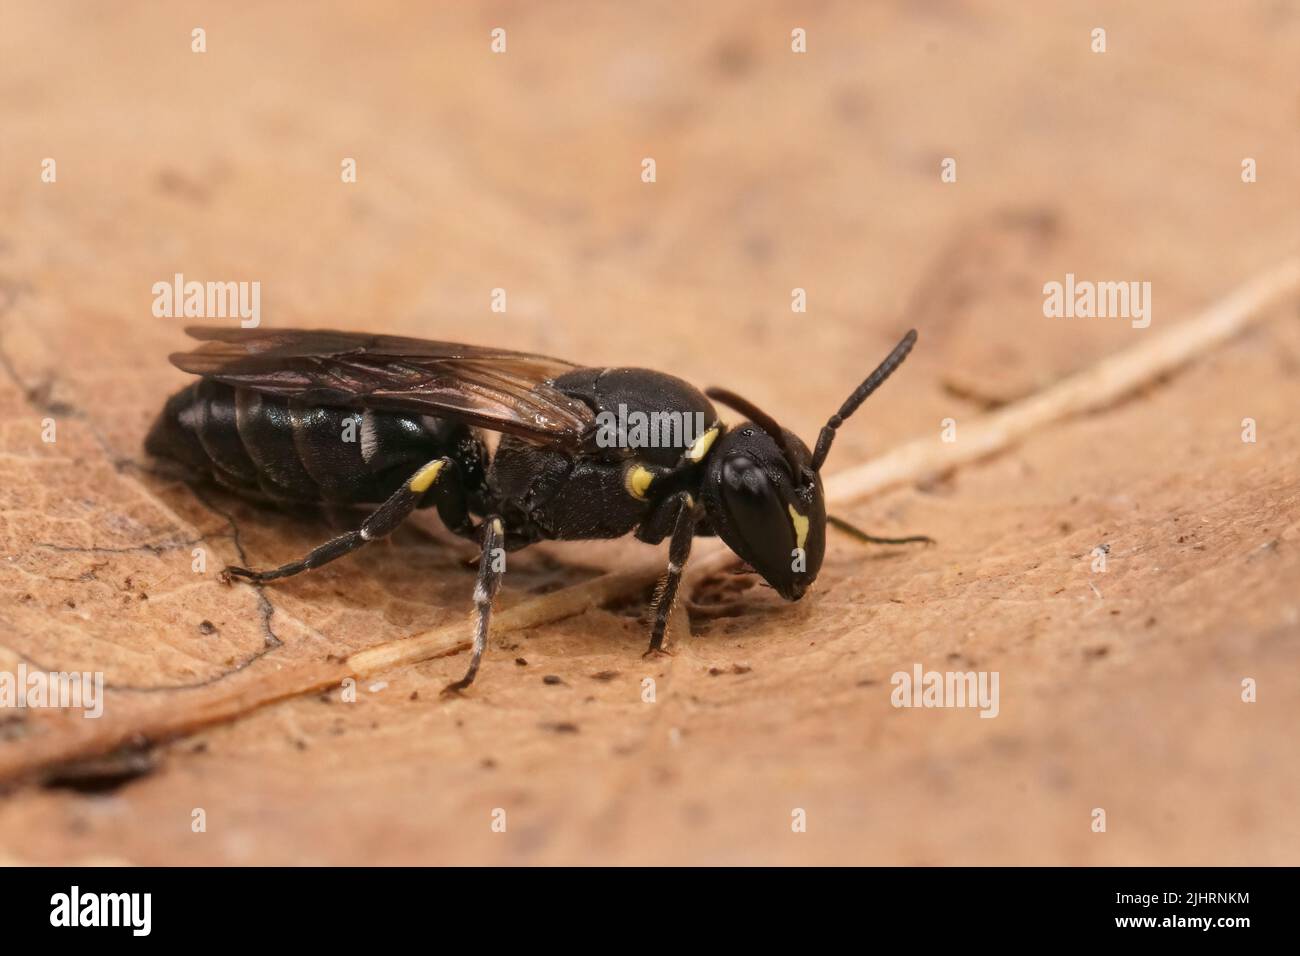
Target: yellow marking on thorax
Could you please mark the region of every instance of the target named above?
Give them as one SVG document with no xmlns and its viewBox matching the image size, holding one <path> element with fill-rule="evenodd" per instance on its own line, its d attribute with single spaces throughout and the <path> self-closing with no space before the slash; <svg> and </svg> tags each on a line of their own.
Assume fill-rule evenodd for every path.
<svg viewBox="0 0 1300 956">
<path fill-rule="evenodd" d="M 791 519 L 792 525 L 796 535 L 796 547 L 802 550 L 805 544 L 809 528 L 809 519 L 796 511 L 793 505 L 788 505 L 788 509 Z"/>
<path fill-rule="evenodd" d="M 696 462 L 702 460 L 720 433 L 720 428 L 716 426 L 707 431 L 698 438 L 686 454 L 687 459 Z"/>
<path fill-rule="evenodd" d="M 634 464 L 625 473 L 624 482 L 625 488 L 631 496 L 640 500 L 645 500 L 647 492 L 654 478 L 654 473 L 642 465 Z"/>
<path fill-rule="evenodd" d="M 409 490 L 417 494 L 424 494 L 437 478 L 445 462 L 439 460 L 424 467 L 412 477 L 408 483 Z"/>
</svg>

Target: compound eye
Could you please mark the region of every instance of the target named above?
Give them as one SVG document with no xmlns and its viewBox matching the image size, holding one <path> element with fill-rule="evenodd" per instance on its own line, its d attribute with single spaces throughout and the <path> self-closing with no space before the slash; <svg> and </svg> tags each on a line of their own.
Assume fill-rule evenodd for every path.
<svg viewBox="0 0 1300 956">
<path fill-rule="evenodd" d="M 722 474 L 723 480 L 730 490 L 757 497 L 763 495 L 767 488 L 767 478 L 762 469 L 746 456 L 736 456 L 727 460 L 723 465 Z"/>
<path fill-rule="evenodd" d="M 756 567 L 762 566 L 755 559 L 755 552 L 776 551 L 786 553 L 785 539 L 789 532 L 789 524 L 779 492 L 769 475 L 759 464 L 744 456 L 737 456 L 722 463 L 722 497 L 732 531 L 745 542 L 746 559 Z"/>
</svg>

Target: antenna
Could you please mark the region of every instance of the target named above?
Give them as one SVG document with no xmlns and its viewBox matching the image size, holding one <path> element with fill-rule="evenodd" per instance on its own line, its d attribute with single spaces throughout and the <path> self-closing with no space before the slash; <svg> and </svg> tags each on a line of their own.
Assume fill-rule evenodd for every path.
<svg viewBox="0 0 1300 956">
<path fill-rule="evenodd" d="M 884 361 L 865 379 L 843 404 L 837 413 L 831 416 L 826 425 L 821 429 L 810 466 L 815 471 L 819 471 L 829 452 L 837 430 L 860 406 L 895 370 L 905 359 L 917 340 L 916 329 L 911 329 L 903 338 Z"/>
<path fill-rule="evenodd" d="M 783 430 L 773 418 L 746 399 L 724 388 L 712 387 L 705 390 L 706 396 L 739 412 L 773 438 L 792 469 L 797 469 L 797 458 L 789 447 Z"/>
</svg>

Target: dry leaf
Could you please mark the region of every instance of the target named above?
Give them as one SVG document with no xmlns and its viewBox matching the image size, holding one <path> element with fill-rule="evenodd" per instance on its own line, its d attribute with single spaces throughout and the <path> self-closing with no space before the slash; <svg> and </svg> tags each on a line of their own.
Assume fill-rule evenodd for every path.
<svg viewBox="0 0 1300 956">
<path fill-rule="evenodd" d="M 832 472 L 1017 399 L 1165 330 L 1295 249 L 1294 55 L 1295 23 L 1181 10 L 1175 38 L 1159 5 L 1111 11 L 1112 29 L 1150 42 L 1121 72 L 1087 60 L 1085 19 L 1047 31 L 1034 10 L 914 12 L 836 4 L 803 12 L 811 51 L 796 64 L 783 11 L 713 3 L 685 18 L 614 8 L 565 20 L 566 54 L 518 42 L 494 60 L 480 16 L 448 10 L 438 31 L 413 31 L 399 5 L 345 11 L 203 10 L 214 50 L 197 56 L 171 20 L 141 16 L 86 22 L 53 4 L 9 0 L 0 37 L 6 163 L 0 193 L 0 667 L 101 671 L 108 686 L 100 720 L 66 710 L 0 711 L 0 846 L 18 863 L 449 863 L 454 862 L 1295 863 L 1299 785 L 1293 741 L 1299 701 L 1300 341 L 1292 299 L 1254 329 L 1116 406 L 1032 433 L 1007 452 L 850 507 L 842 516 L 879 534 L 930 533 L 936 548 L 872 550 L 836 537 L 815 591 L 797 605 L 708 576 L 677 612 L 675 656 L 646 660 L 643 596 L 600 575 L 663 561 L 635 542 L 543 546 L 512 560 L 499 606 L 522 621 L 536 596 L 586 582 L 566 619 L 499 632 L 473 693 L 447 702 L 437 692 L 464 667 L 453 629 L 467 622 L 474 574 L 431 516 L 342 562 L 263 590 L 217 582 L 223 563 L 280 564 L 335 533 L 330 523 L 274 513 L 153 474 L 139 444 L 162 400 L 186 381 L 164 358 L 183 344 L 179 321 L 152 317 L 150 287 L 173 276 L 262 282 L 265 325 L 353 328 L 504 344 L 593 364 L 644 364 L 749 396 L 808 438 L 901 330 L 915 323 L 922 341 L 906 368 L 842 432 Z M 1154 324 L 1044 318 L 1041 286 L 1065 275 L 1153 282 Z M 892 675 L 924 668 L 1000 673 L 1000 715 L 892 707 Z M 376 671 L 341 700 L 348 655 L 444 627 L 449 656 Z M 513 7 L 516 37 L 548 35 L 545 12 Z M 1243 185 L 1236 171 L 1243 154 L 1259 157 L 1261 181 Z M 939 160 L 957 155 L 959 182 L 939 184 Z M 791 288 L 808 290 L 808 313 L 790 313 Z M 638 179 L 647 152 L 658 160 L 657 183 Z M 488 309 L 497 287 L 509 289 L 508 313 Z M 338 180 L 344 158 L 357 159 L 357 183 Z M 57 159 L 57 182 L 41 182 L 43 157 Z M 508 811 L 507 834 L 491 831 L 494 809 Z M 1109 815 L 1105 835 L 1089 830 L 1097 807 Z M 1258 702 L 1241 702 L 1244 678 L 1257 681 Z"/>
</svg>

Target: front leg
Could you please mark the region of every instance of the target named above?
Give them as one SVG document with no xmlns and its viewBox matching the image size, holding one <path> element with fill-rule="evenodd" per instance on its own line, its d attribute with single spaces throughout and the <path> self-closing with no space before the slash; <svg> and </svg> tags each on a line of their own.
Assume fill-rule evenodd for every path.
<svg viewBox="0 0 1300 956">
<path fill-rule="evenodd" d="M 694 500 L 688 492 L 679 492 L 669 500 L 677 502 L 677 510 L 669 550 L 669 561 L 666 572 L 656 590 L 654 605 L 654 616 L 649 647 L 645 656 L 662 651 L 669 618 L 671 614 L 684 568 L 688 559 L 695 530 Z"/>
</svg>

